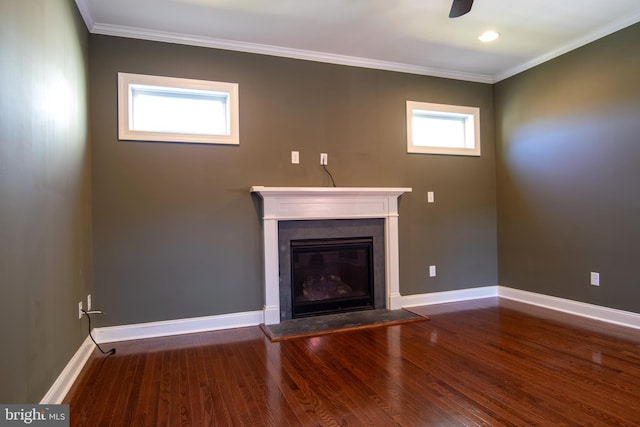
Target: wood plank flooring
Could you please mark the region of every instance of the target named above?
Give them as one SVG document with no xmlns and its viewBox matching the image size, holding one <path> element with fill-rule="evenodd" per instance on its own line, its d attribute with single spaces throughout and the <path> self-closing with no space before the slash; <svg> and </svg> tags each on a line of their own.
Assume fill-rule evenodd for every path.
<svg viewBox="0 0 640 427">
<path fill-rule="evenodd" d="M 555 312 L 507 300 L 492 298 L 467 302 L 421 307 L 412 310 L 432 318 L 428 321 L 271 343 L 258 327 L 117 343 L 117 355 L 106 357 L 95 352 L 64 402 L 70 404 L 72 426 L 496 426 L 640 426 L 640 331 Z"/>
</svg>

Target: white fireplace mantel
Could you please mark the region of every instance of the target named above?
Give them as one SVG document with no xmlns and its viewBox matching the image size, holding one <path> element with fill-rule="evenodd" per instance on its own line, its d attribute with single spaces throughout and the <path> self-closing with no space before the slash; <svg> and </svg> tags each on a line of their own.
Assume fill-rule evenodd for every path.
<svg viewBox="0 0 640 427">
<path fill-rule="evenodd" d="M 385 218 L 385 271 L 386 307 L 393 310 L 401 308 L 399 288 L 398 213 L 398 199 L 403 193 L 412 192 L 411 188 L 338 187 L 275 187 L 253 186 L 250 191 L 260 195 L 263 200 L 265 297 L 264 314 L 265 325 L 280 323 L 279 290 L 280 284 L 278 250 L 278 221 L 287 220 L 352 219 L 363 218 Z"/>
</svg>

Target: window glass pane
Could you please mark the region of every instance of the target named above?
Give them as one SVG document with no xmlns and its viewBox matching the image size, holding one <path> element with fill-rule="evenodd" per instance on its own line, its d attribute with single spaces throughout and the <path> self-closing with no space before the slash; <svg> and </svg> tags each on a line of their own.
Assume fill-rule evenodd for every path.
<svg viewBox="0 0 640 427">
<path fill-rule="evenodd" d="M 413 121 L 413 144 L 417 146 L 460 148 L 465 148 L 466 134 L 466 121 L 465 117 L 448 117 L 428 114 L 427 112 L 414 112 Z"/>
<path fill-rule="evenodd" d="M 236 83 L 123 73 L 118 72 L 118 138 L 122 140 L 160 142 L 176 142 L 239 145 L 239 89 Z"/>
<path fill-rule="evenodd" d="M 212 135 L 229 135 L 228 94 L 224 93 L 194 90 L 173 90 L 169 88 L 161 88 L 149 86 L 131 85 L 132 103 L 130 125 L 131 130 L 142 131 Z"/>
<path fill-rule="evenodd" d="M 447 155 L 481 156 L 479 119 L 480 115 L 480 109 L 476 107 L 431 103 L 407 100 L 406 104 L 407 110 L 407 153 Z"/>
</svg>

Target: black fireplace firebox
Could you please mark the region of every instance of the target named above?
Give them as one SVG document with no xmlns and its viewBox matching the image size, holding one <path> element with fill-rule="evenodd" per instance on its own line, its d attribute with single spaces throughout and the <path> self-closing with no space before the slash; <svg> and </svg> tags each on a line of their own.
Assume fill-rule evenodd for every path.
<svg viewBox="0 0 640 427">
<path fill-rule="evenodd" d="M 281 321 L 296 318 L 357 310 L 386 308 L 385 243 L 385 220 L 381 218 L 344 219 L 296 220 L 278 221 L 279 300 Z"/>
<path fill-rule="evenodd" d="M 290 241 L 291 255 L 291 278 L 292 318 L 296 318 L 340 312 L 370 309 L 374 309 L 373 239 L 369 237 L 295 240 Z"/>
</svg>

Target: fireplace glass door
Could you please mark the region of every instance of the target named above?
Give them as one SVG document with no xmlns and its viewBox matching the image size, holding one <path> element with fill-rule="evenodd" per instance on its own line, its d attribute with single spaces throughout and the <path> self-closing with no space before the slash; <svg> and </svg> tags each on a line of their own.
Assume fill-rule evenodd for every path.
<svg viewBox="0 0 640 427">
<path fill-rule="evenodd" d="M 355 238 L 291 240 L 292 318 L 348 311 L 374 309 L 373 264 L 373 239 L 369 237 Z"/>
</svg>

